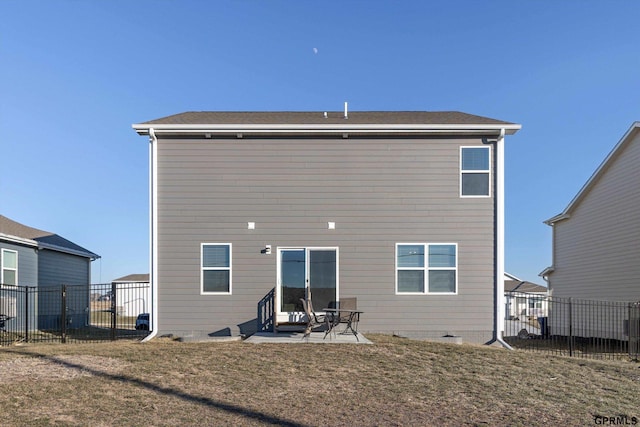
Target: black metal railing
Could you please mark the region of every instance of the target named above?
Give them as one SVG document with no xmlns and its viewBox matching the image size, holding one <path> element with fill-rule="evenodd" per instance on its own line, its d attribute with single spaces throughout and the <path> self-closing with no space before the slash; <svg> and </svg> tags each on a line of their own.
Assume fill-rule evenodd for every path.
<svg viewBox="0 0 640 427">
<path fill-rule="evenodd" d="M 258 302 L 257 311 L 257 331 L 260 332 L 267 332 L 265 331 L 273 332 L 275 323 L 275 288 L 273 288 Z"/>
<path fill-rule="evenodd" d="M 640 307 L 639 303 L 552 297 L 527 293 L 515 293 L 505 293 L 505 325 L 503 337 L 506 342 L 515 348 L 548 352 L 576 357 L 605 358 L 609 359 L 630 357 L 637 360 L 640 354 L 639 344 L 640 326 Z"/>
<path fill-rule="evenodd" d="M 105 284 L 48 286 L 44 287 L 0 285 L 0 345 L 7 345 L 20 342 L 81 342 L 123 339 L 141 339 L 148 335 L 150 323 L 149 318 L 151 299 L 150 285 L 146 283 L 127 283 L 112 284 Z"/>
</svg>

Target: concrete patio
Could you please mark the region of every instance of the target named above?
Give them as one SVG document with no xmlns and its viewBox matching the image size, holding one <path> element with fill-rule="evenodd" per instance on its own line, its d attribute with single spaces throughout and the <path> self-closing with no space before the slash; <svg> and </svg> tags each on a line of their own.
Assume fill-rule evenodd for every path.
<svg viewBox="0 0 640 427">
<path fill-rule="evenodd" d="M 359 332 L 357 337 L 350 333 L 344 334 L 338 333 L 334 334 L 330 333 L 325 337 L 325 332 L 312 332 L 308 337 L 304 337 L 304 332 L 259 332 L 252 335 L 245 340 L 245 342 L 254 343 L 281 343 L 306 344 L 374 344 Z"/>
</svg>

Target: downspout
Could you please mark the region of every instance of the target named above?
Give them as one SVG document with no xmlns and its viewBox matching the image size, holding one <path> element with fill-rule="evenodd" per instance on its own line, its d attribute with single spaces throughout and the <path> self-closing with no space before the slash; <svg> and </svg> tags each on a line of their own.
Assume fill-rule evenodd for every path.
<svg viewBox="0 0 640 427">
<path fill-rule="evenodd" d="M 158 309 L 157 256 L 157 215 L 158 211 L 157 196 L 157 149 L 158 141 L 155 132 L 153 128 L 149 128 L 150 143 L 149 150 L 149 189 L 150 219 L 149 223 L 150 243 L 150 273 L 151 295 L 151 302 L 152 308 L 150 322 L 150 327 L 151 333 L 141 341 L 146 342 L 154 338 L 158 332 Z"/>
<path fill-rule="evenodd" d="M 504 142 L 505 130 L 503 127 L 496 142 L 496 211 L 496 286 L 495 307 L 495 335 L 494 340 L 509 350 L 514 350 L 511 346 L 503 340 L 505 309 L 504 286 L 505 256 L 505 213 L 504 160 Z"/>
</svg>

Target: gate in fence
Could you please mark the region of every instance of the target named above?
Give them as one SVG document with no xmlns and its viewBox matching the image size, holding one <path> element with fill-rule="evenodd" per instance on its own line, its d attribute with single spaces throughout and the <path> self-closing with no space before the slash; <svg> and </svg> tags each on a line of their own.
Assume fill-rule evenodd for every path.
<svg viewBox="0 0 640 427">
<path fill-rule="evenodd" d="M 86 342 L 122 339 L 142 339 L 149 334 L 149 318 L 151 295 L 149 283 L 120 283 L 116 284 L 70 285 L 38 287 L 0 285 L 0 345 L 8 345 L 20 342 Z"/>
<path fill-rule="evenodd" d="M 553 297 L 524 293 L 513 292 L 505 294 L 506 306 L 505 326 L 503 337 L 506 342 L 515 348 L 550 352 L 567 356 L 598 358 L 627 358 L 638 359 L 640 355 L 640 303 L 605 301 Z"/>
</svg>

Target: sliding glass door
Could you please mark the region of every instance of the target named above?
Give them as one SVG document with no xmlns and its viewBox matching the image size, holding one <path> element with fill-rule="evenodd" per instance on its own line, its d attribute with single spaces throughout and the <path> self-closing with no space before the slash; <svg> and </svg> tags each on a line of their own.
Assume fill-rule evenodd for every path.
<svg viewBox="0 0 640 427">
<path fill-rule="evenodd" d="M 338 294 L 338 248 L 283 248 L 278 250 L 278 283 L 276 295 L 276 314 L 278 323 L 296 323 L 304 320 L 304 310 L 300 299 L 311 298 L 315 311 L 320 311 L 324 308 L 328 307 L 330 303 L 337 300 Z"/>
</svg>

